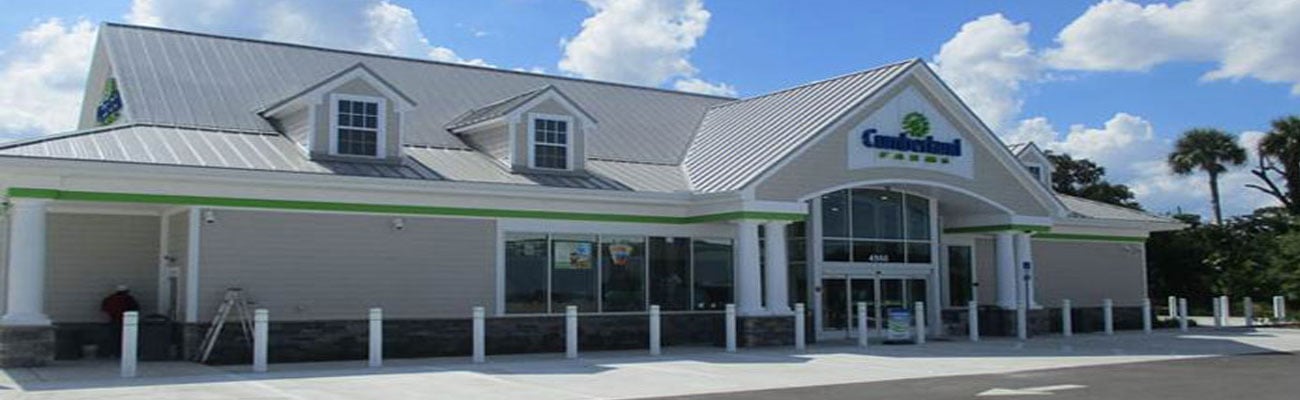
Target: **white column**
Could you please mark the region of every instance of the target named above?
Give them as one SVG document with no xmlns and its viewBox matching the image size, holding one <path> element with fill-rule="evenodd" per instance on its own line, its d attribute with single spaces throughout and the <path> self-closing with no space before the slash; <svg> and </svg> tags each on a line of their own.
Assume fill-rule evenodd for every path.
<svg viewBox="0 0 1300 400">
<path fill-rule="evenodd" d="M 1011 232 L 998 232 L 996 236 L 996 248 L 995 252 L 997 268 L 997 304 L 1004 309 L 1015 309 L 1017 301 L 1017 287 L 1020 283 L 1017 279 L 1017 269 L 1015 263 L 1015 259 L 1013 235 Z"/>
<path fill-rule="evenodd" d="M 483 363 L 485 360 L 485 308 L 480 306 L 476 306 L 472 308 L 472 361 L 475 363 Z"/>
<path fill-rule="evenodd" d="M 134 378 L 137 374 L 138 352 L 138 312 L 134 311 L 124 312 L 123 321 L 121 343 L 120 376 L 124 378 Z"/>
<path fill-rule="evenodd" d="M 1107 298 L 1103 300 L 1103 315 L 1104 331 L 1105 335 L 1114 335 L 1113 303 L 1114 300 Z"/>
<path fill-rule="evenodd" d="M 46 267 L 46 206 L 50 200 L 40 199 L 12 198 L 9 214 L 9 242 L 7 285 L 7 310 L 4 316 L 0 318 L 0 325 L 9 326 L 46 326 L 52 323 L 43 311 Z"/>
<path fill-rule="evenodd" d="M 254 314 L 253 363 L 253 372 L 267 372 L 268 347 L 268 325 L 269 321 L 268 310 L 264 309 L 257 309 Z"/>
<path fill-rule="evenodd" d="M 737 342 L 736 308 L 734 304 L 727 304 L 725 307 L 725 325 L 726 351 L 732 353 L 736 352 Z"/>
<path fill-rule="evenodd" d="M 1142 310 L 1143 316 L 1142 321 L 1144 334 L 1152 334 L 1152 321 L 1153 317 L 1152 312 L 1152 306 L 1150 298 L 1144 298 L 1142 302 Z"/>
<path fill-rule="evenodd" d="M 972 342 L 979 342 L 979 319 L 978 302 L 974 300 L 968 301 L 968 330 L 969 340 Z"/>
<path fill-rule="evenodd" d="M 1026 233 L 1018 233 L 1014 235 L 1016 256 L 1015 267 L 1018 273 L 1017 285 L 1018 301 L 1025 301 L 1026 297 L 1030 308 L 1038 308 L 1039 305 L 1036 300 L 1035 291 L 1034 287 L 1036 283 L 1037 276 L 1035 275 L 1036 267 L 1033 262 L 1031 236 Z M 1024 267 L 1025 263 L 1029 263 L 1032 269 L 1026 270 Z M 1026 275 L 1030 279 L 1028 284 L 1026 284 Z"/>
<path fill-rule="evenodd" d="M 760 270 L 760 262 L 758 229 L 758 221 L 740 220 L 737 224 L 737 238 L 736 243 L 737 261 L 735 267 L 736 295 L 737 310 L 740 315 L 757 315 L 763 313 L 761 292 L 762 282 Z"/>
<path fill-rule="evenodd" d="M 783 315 L 790 313 L 788 289 L 789 289 L 788 278 L 789 273 L 788 264 L 786 232 L 788 221 L 772 221 L 764 224 L 765 229 L 766 289 L 766 298 L 767 310 L 773 314 Z"/>
<path fill-rule="evenodd" d="M 577 306 L 570 305 L 566 307 L 565 319 L 566 323 L 566 358 L 571 359 L 576 359 L 578 354 L 578 321 Z"/>
<path fill-rule="evenodd" d="M 1062 332 L 1064 337 L 1072 337 L 1073 333 L 1072 322 L 1072 303 L 1070 299 L 1064 299 L 1062 302 Z"/>
<path fill-rule="evenodd" d="M 368 360 L 368 366 L 372 368 L 377 368 L 382 366 L 383 360 L 383 317 L 381 308 L 370 308 L 369 313 Z"/>
<path fill-rule="evenodd" d="M 651 304 L 649 312 L 649 351 L 651 355 L 661 355 L 661 315 L 660 306 Z"/>
<path fill-rule="evenodd" d="M 805 331 L 806 327 L 805 322 L 805 305 L 802 303 L 795 303 L 795 329 L 794 336 L 796 350 L 802 351 L 806 349 L 806 344 Z"/>
</svg>

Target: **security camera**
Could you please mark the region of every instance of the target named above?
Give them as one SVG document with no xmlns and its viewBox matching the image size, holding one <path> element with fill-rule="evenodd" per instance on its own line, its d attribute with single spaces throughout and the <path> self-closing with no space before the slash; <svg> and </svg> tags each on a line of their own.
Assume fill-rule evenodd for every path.
<svg viewBox="0 0 1300 400">
<path fill-rule="evenodd" d="M 212 224 L 216 222 L 215 213 L 211 211 L 205 211 L 204 214 L 204 222 L 208 224 Z"/>
</svg>

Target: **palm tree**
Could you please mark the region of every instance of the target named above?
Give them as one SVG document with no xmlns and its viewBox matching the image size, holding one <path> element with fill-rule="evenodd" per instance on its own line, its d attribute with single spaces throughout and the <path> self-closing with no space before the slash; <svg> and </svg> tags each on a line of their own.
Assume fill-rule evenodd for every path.
<svg viewBox="0 0 1300 400">
<path fill-rule="evenodd" d="M 1234 166 L 1243 164 L 1247 157 L 1245 150 L 1236 144 L 1234 136 L 1218 129 L 1208 128 L 1199 128 L 1186 131 L 1176 143 L 1174 151 L 1169 154 L 1167 161 L 1173 172 L 1182 175 L 1189 175 L 1198 170 L 1205 171 L 1209 176 L 1213 208 L 1216 224 L 1222 224 L 1221 202 L 1218 185 L 1218 177 L 1228 169 L 1225 164 Z"/>
<path fill-rule="evenodd" d="M 1282 174 L 1287 193 L 1283 196 L 1277 196 L 1291 212 L 1300 215 L 1300 116 L 1289 116 L 1274 120 L 1271 124 L 1272 129 L 1259 143 L 1258 148 L 1261 158 L 1270 158 L 1276 161 L 1281 166 L 1273 169 Z"/>
</svg>

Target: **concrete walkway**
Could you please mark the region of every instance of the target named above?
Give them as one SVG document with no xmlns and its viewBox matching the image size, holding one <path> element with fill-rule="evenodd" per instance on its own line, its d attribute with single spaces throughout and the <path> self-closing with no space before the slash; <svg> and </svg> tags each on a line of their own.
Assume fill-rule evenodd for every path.
<svg viewBox="0 0 1300 400">
<path fill-rule="evenodd" d="M 697 394 L 917 378 L 1030 371 L 1043 369 L 1268 352 L 1300 352 L 1300 330 L 1264 328 L 1256 330 L 1234 329 L 1196 329 L 1186 334 L 1165 330 L 1149 336 L 1127 331 L 1111 336 L 1091 334 L 1065 338 L 1054 336 L 1034 338 L 1026 342 L 990 338 L 978 343 L 962 341 L 932 341 L 925 345 L 874 345 L 865 352 L 846 343 L 826 343 L 810 347 L 807 353 L 795 353 L 792 348 L 744 349 L 732 355 L 715 348 L 665 348 L 665 355 L 653 358 L 640 351 L 598 352 L 583 353 L 579 360 L 565 360 L 558 354 L 490 356 L 487 364 L 473 364 L 462 358 L 389 360 L 384 368 L 366 369 L 363 361 L 273 364 L 269 373 L 252 373 L 247 366 L 212 367 L 182 362 L 142 363 L 138 379 L 117 379 L 116 362 L 61 362 L 46 368 L 5 370 L 0 379 L 0 399 L 176 398 L 190 400 L 221 399 L 391 399 L 413 398 L 554 399 L 630 398 Z"/>
</svg>

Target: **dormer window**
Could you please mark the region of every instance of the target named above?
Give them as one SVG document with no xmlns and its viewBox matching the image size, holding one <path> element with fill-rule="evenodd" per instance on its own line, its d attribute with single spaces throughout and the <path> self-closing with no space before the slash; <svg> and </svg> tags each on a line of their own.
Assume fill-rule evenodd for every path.
<svg viewBox="0 0 1300 400">
<path fill-rule="evenodd" d="M 384 98 L 336 94 L 331 96 L 332 113 L 331 124 L 332 140 L 333 144 L 332 153 L 337 155 L 371 157 L 380 158 L 384 157 L 385 130 L 385 120 Z"/>
<path fill-rule="evenodd" d="M 1041 166 L 1035 165 L 1029 165 L 1025 167 L 1031 175 L 1037 180 L 1041 181 L 1043 177 L 1042 176 L 1042 170 Z"/>
<path fill-rule="evenodd" d="M 530 114 L 529 123 L 530 156 L 531 168 L 565 170 L 571 169 L 570 162 L 572 152 L 571 141 L 572 117 L 536 114 Z"/>
</svg>

